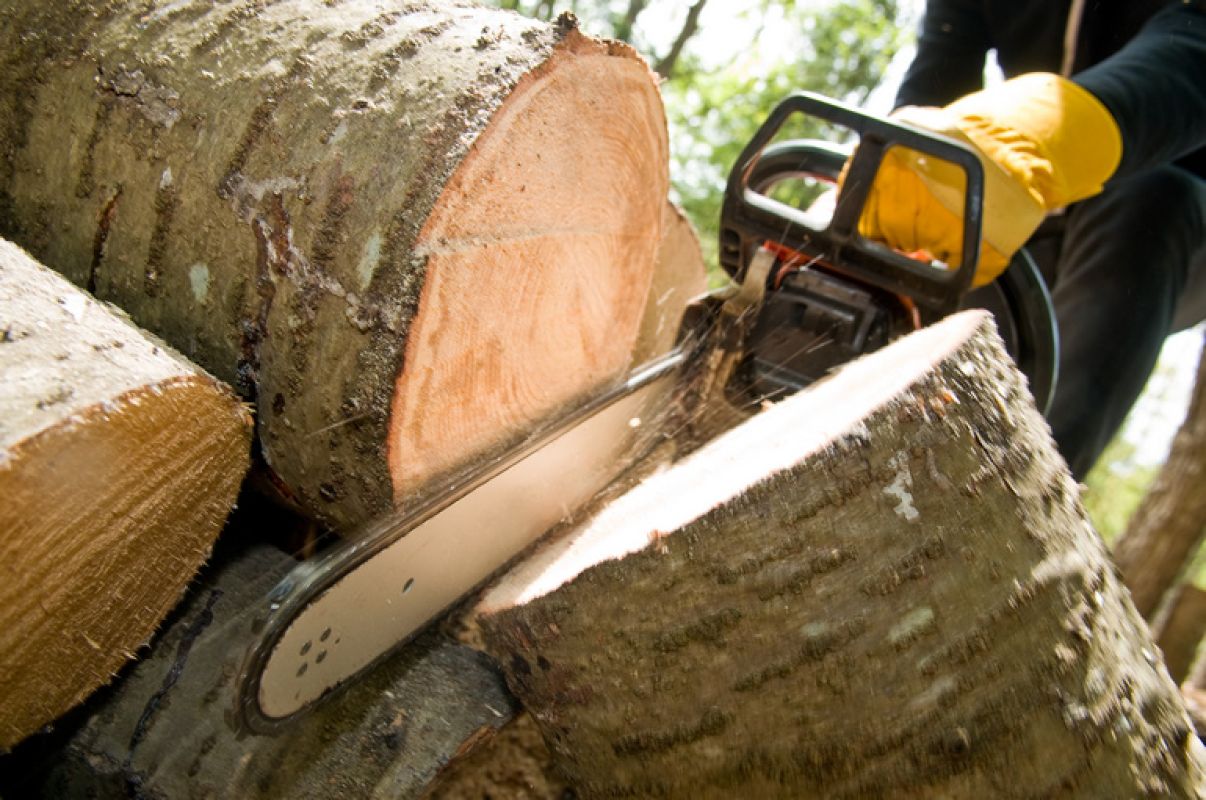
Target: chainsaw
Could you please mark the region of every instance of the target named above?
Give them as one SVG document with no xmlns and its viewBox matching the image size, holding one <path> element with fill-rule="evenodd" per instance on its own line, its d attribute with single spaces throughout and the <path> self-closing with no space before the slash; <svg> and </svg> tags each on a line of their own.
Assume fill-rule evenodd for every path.
<svg viewBox="0 0 1206 800">
<path fill-rule="evenodd" d="M 242 731 L 276 733 L 414 637 L 420 630 L 491 577 L 545 533 L 583 508 L 696 410 L 706 408 L 750 409 L 799 391 L 857 357 L 962 308 L 981 307 L 992 311 L 1008 350 L 1026 375 L 1041 410 L 1049 405 L 1057 374 L 1057 333 L 1049 295 L 1034 263 L 1022 252 L 992 285 L 968 292 L 979 256 L 984 176 L 979 159 L 966 145 L 811 94 L 798 92 L 779 104 L 742 152 L 729 177 L 722 207 L 719 258 L 733 283 L 692 302 L 685 311 L 676 347 L 531 434 L 521 445 L 428 493 L 419 505 L 377 518 L 329 551 L 296 567 L 270 594 L 237 679 L 235 719 Z M 961 267 L 954 269 L 922 256 L 902 254 L 858 235 L 858 221 L 884 152 L 896 145 L 955 164 L 966 177 Z M 786 122 L 801 115 L 858 134 L 854 151 L 832 142 L 780 138 Z M 823 220 L 813 208 L 783 200 L 783 187 L 802 180 L 835 187 L 845 168 L 831 218 Z"/>
</svg>

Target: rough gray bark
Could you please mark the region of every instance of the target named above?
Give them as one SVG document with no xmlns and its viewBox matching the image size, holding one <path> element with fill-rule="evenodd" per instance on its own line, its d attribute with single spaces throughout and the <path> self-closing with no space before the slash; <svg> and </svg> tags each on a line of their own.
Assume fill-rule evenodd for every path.
<svg viewBox="0 0 1206 800">
<path fill-rule="evenodd" d="M 1173 587 L 1206 536 L 1206 428 L 1206 347 L 1204 347 L 1186 417 L 1173 440 L 1167 459 L 1113 550 L 1113 557 L 1123 575 L 1138 611 L 1150 620 L 1154 618 L 1167 592 Z"/>
<path fill-rule="evenodd" d="M 1077 498 L 1077 490 L 987 317 L 974 313 L 955 316 L 849 366 L 830 380 L 783 402 L 710 443 L 678 465 L 648 480 L 527 562 L 487 593 L 478 610 L 487 648 L 503 665 L 509 684 L 532 714 L 566 778 L 583 796 L 815 797 L 1195 797 L 1204 790 L 1201 745 L 1193 735 L 1181 700 Z"/>
<path fill-rule="evenodd" d="M 276 581 L 295 562 L 274 548 L 257 545 L 228 550 L 194 587 L 172 623 L 155 641 L 150 654 L 103 698 L 87 707 L 88 715 L 57 749 L 50 751 L 37 775 L 11 788 L 0 782 L 0 795 L 9 796 L 144 798 L 415 798 L 423 792 L 449 761 L 487 738 L 516 712 L 514 702 L 488 659 L 431 631 L 372 671 L 349 690 L 277 737 L 237 736 L 226 719 L 233 706 L 232 685 L 250 635 L 254 613 Z"/>
<path fill-rule="evenodd" d="M 0 503 L 0 752 L 47 724 L 101 686 L 146 643 L 207 556 L 232 506 L 249 461 L 251 416 L 230 390 L 104 305 L 97 302 L 8 242 L 0 240 Z"/>
<path fill-rule="evenodd" d="M 527 800 L 569 800 L 577 796 L 573 788 L 556 770 L 551 756 L 534 721 L 529 714 L 521 712 L 492 738 L 450 764 L 424 796 L 424 800 L 450 800 L 500 798 L 523 798 Z"/>
<path fill-rule="evenodd" d="M 0 229 L 81 286 L 90 288 L 255 400 L 264 458 L 298 504 L 328 522 L 344 526 L 409 499 L 434 477 L 522 435 L 534 423 L 626 368 L 652 270 L 667 182 L 666 133 L 653 75 L 629 47 L 587 39 L 567 16 L 553 26 L 462 3 L 323 3 L 311 0 L 232 4 L 18 1 L 0 9 Z"/>
</svg>

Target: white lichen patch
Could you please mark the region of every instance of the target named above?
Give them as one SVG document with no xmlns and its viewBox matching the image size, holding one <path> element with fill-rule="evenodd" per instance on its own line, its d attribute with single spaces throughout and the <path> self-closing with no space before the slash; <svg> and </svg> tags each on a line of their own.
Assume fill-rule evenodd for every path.
<svg viewBox="0 0 1206 800">
<path fill-rule="evenodd" d="M 327 144 L 335 144 L 342 140 L 347 135 L 348 129 L 348 122 L 346 117 L 339 122 L 337 126 L 331 134 L 328 140 Z"/>
<path fill-rule="evenodd" d="M 189 279 L 193 297 L 198 304 L 204 303 L 208 296 L 210 281 L 210 273 L 208 267 L 203 263 L 198 263 L 191 266 L 189 270 Z"/>
<path fill-rule="evenodd" d="M 829 630 L 830 626 L 824 622 L 809 622 L 799 628 L 800 635 L 806 638 L 816 638 L 825 635 Z"/>
<path fill-rule="evenodd" d="M 917 711 L 936 706 L 947 696 L 957 690 L 957 683 L 953 676 L 943 676 L 928 685 L 922 693 L 914 697 L 909 703 L 910 708 Z"/>
<path fill-rule="evenodd" d="M 364 249 L 358 264 L 357 269 L 361 290 L 367 289 L 380 261 L 383 240 L 380 232 L 375 229 L 365 242 Z"/>
<path fill-rule="evenodd" d="M 896 474 L 892 483 L 883 489 L 883 493 L 897 499 L 896 514 L 908 521 L 916 521 L 920 515 L 913 503 L 913 497 L 910 491 L 913 484 L 911 474 L 908 468 L 907 460 L 904 454 L 898 454 L 889 461 L 889 466 L 896 469 Z"/>
<path fill-rule="evenodd" d="M 888 640 L 890 644 L 895 645 L 910 641 L 934 628 L 935 614 L 932 608 L 923 606 L 912 610 L 905 615 L 888 633 Z"/>
</svg>

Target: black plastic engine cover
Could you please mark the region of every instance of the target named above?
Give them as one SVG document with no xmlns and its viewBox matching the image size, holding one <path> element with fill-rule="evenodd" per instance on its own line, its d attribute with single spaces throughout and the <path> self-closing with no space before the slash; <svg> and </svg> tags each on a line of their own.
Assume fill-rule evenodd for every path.
<svg viewBox="0 0 1206 800">
<path fill-rule="evenodd" d="M 871 287 L 859 285 L 816 269 L 808 269 L 788 274 L 777 289 L 768 292 L 746 348 L 749 353 L 739 372 L 738 383 L 749 401 L 776 399 L 796 391 L 824 377 L 832 370 L 863 354 L 878 349 L 911 327 L 908 314 L 894 296 Z"/>
</svg>

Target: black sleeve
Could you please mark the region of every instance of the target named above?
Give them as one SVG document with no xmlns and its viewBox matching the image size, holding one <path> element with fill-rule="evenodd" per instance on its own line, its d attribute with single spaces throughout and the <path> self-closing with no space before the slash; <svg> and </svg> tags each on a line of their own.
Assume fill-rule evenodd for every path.
<svg viewBox="0 0 1206 800">
<path fill-rule="evenodd" d="M 991 44 L 981 0 L 928 0 L 919 33 L 916 56 L 907 71 L 897 95 L 895 105 L 943 106 L 982 87 L 985 58 Z"/>
<path fill-rule="evenodd" d="M 1073 80 L 1100 99 L 1118 123 L 1123 140 L 1123 158 L 1115 177 L 1124 176 L 1149 167 L 1172 162 L 1206 145 L 1206 12 L 1202 11 L 1206 3 L 1194 1 L 1176 4 L 1152 17 L 1138 35 L 1116 54 L 1074 76 Z"/>
</svg>

